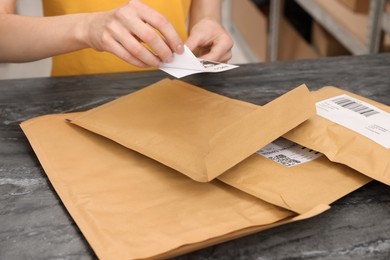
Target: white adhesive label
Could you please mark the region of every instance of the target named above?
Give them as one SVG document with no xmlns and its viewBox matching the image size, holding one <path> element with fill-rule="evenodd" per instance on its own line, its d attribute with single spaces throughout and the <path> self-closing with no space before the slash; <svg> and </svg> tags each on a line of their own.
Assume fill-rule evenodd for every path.
<svg viewBox="0 0 390 260">
<path fill-rule="evenodd" d="M 386 148 L 390 148 L 390 114 L 374 106 L 362 101 L 344 94 L 325 100 L 316 103 L 317 113 L 318 115 L 358 133 L 368 138 Z"/>
<path fill-rule="evenodd" d="M 236 65 L 228 64 L 198 59 L 186 45 L 184 45 L 184 53 L 179 55 L 179 54 L 174 53 L 174 57 L 172 62 L 162 64 L 159 69 L 164 71 L 169 74 L 177 78 L 179 78 L 197 73 L 210 72 L 212 73 L 221 72 L 239 67 Z"/>
<path fill-rule="evenodd" d="M 257 152 L 258 154 L 263 156 L 271 160 L 281 164 L 287 167 L 295 166 L 301 164 L 311 161 L 323 155 L 323 154 L 313 150 L 307 148 L 286 139 L 282 138 L 278 138 L 278 139 L 269 144 L 258 151 Z"/>
</svg>

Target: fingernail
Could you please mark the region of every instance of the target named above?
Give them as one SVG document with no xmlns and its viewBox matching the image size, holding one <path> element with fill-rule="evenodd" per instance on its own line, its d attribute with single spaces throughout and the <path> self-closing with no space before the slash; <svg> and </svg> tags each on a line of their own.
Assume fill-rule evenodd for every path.
<svg viewBox="0 0 390 260">
<path fill-rule="evenodd" d="M 176 53 L 181 54 L 185 51 L 184 50 L 183 44 L 179 44 L 176 49 Z"/>
</svg>

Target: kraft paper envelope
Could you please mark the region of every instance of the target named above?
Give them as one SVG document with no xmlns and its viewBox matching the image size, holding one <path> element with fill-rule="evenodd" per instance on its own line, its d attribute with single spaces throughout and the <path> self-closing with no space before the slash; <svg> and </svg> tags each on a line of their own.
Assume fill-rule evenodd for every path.
<svg viewBox="0 0 390 260">
<path fill-rule="evenodd" d="M 321 116 L 317 115 L 305 122 L 285 135 L 285 138 L 302 145 L 318 151 L 324 154 L 332 161 L 344 164 L 370 177 L 386 184 L 390 186 L 390 150 L 363 135 L 341 125 L 333 122 Z M 376 107 L 372 110 L 381 110 L 390 113 L 390 107 L 352 93 L 333 87 L 325 87 L 312 93 L 317 102 L 345 94 L 349 97 L 355 98 L 359 102 L 363 102 Z M 390 134 L 390 129 L 384 129 L 383 134 Z M 390 140 L 386 136 L 385 142 Z M 365 121 L 365 116 L 361 116 Z M 368 106 L 364 104 L 363 108 Z M 387 122 L 378 122 L 382 124 Z"/>
<path fill-rule="evenodd" d="M 75 114 L 43 116 L 23 122 L 21 126 L 29 140 L 47 175 L 64 204 L 100 259 L 110 259 L 164 258 L 183 253 L 278 225 L 312 216 L 320 213 L 329 207 L 322 205 L 304 215 L 297 215 L 290 211 L 275 206 L 228 186 L 217 180 L 207 183 L 196 182 L 153 160 L 103 137 L 66 122 L 65 118 L 72 118 Z"/>
<path fill-rule="evenodd" d="M 329 161 L 324 155 L 307 162 L 289 167 L 262 156 L 256 153 L 218 177 L 218 179 L 230 185 L 275 205 L 300 213 L 306 212 L 320 204 L 330 204 L 340 198 L 357 189 L 370 181 L 371 179 L 344 165 Z M 294 148 L 298 148 L 298 151 L 303 148 L 291 142 Z M 291 149 L 290 153 L 295 151 Z M 310 155 L 304 155 L 306 158 Z"/>
<path fill-rule="evenodd" d="M 197 181 L 204 182 L 210 181 L 241 161 L 248 157 L 264 146 L 315 114 L 315 108 L 311 95 L 306 86 L 302 85 L 262 107 L 256 105 L 215 94 L 181 81 L 166 79 L 133 93 L 83 113 L 72 120 L 74 124 L 111 139 L 126 147 L 141 153 L 162 163 L 184 174 Z"/>
</svg>

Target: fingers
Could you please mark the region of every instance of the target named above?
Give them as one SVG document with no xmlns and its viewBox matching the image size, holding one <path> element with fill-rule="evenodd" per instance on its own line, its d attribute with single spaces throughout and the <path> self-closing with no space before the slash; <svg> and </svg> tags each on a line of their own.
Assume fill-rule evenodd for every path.
<svg viewBox="0 0 390 260">
<path fill-rule="evenodd" d="M 166 41 L 172 51 L 177 53 L 182 54 L 184 50 L 182 41 L 172 24 L 168 21 L 166 17 L 165 17 L 148 6 L 137 0 L 135 2 L 134 0 L 129 3 L 135 4 L 139 11 L 139 17 L 144 21 L 160 32 Z"/>
<path fill-rule="evenodd" d="M 173 54 L 172 50 L 170 48 L 160 35 L 148 24 L 138 19 L 131 19 L 130 30 L 133 36 L 137 37 L 141 41 L 148 45 L 151 49 L 160 60 L 164 62 L 168 62 L 172 60 Z M 143 49 L 151 54 L 153 54 L 144 47 Z"/>
<path fill-rule="evenodd" d="M 227 62 L 232 56 L 231 50 L 233 46 L 233 41 L 229 34 L 225 30 L 220 23 L 210 20 L 204 19 L 206 20 L 202 20 L 193 26 L 190 32 L 189 38 L 187 39 L 186 44 L 189 48 L 200 56 L 200 58 L 207 60 L 221 62 Z"/>
<path fill-rule="evenodd" d="M 111 11 L 96 13 L 92 13 L 86 17 L 86 24 L 80 34 L 82 40 L 89 46 L 98 51 L 107 51 L 134 65 L 141 67 L 159 67 L 162 62 L 168 62 L 172 60 L 173 56 L 173 52 L 182 53 L 184 50 L 182 41 L 172 25 L 164 16 L 159 13 L 138 0 L 133 0 Z"/>
<path fill-rule="evenodd" d="M 182 41 L 171 23 L 162 15 L 148 6 L 137 0 L 132 0 L 125 6 L 117 11 L 116 15 L 128 32 L 135 38 L 146 44 L 157 57 L 163 62 L 170 62 L 173 57 L 173 52 L 182 53 L 184 49 Z M 146 56 L 148 60 L 144 60 L 149 64 L 148 59 L 153 60 L 150 56 L 146 54 L 147 48 L 143 50 L 137 49 L 141 46 L 136 45 L 136 56 L 139 51 L 140 55 Z M 123 37 L 119 36 L 122 42 L 128 40 L 122 40 Z M 128 48 L 126 44 L 124 48 Z"/>
<path fill-rule="evenodd" d="M 209 53 L 198 58 L 200 58 L 205 60 L 221 62 L 223 63 L 227 63 L 232 57 L 232 53 L 230 52 L 229 52 L 227 53 L 226 53 L 222 56 L 218 58 L 215 58 L 217 57 L 210 53 Z"/>
<path fill-rule="evenodd" d="M 114 54 L 125 61 L 138 67 L 145 68 L 150 66 L 150 65 L 135 57 L 138 57 L 134 55 L 132 55 L 124 48 L 122 44 L 119 43 L 112 38 L 107 40 L 107 43 L 109 47 L 108 51 Z"/>
<path fill-rule="evenodd" d="M 119 28 L 113 32 L 115 40 L 123 47 L 123 49 L 129 53 L 129 55 L 135 57 L 143 63 L 149 66 L 154 67 L 159 67 L 161 63 L 161 58 L 156 55 L 147 49 L 141 42 L 140 38 L 134 35 L 129 33 L 127 30 Z M 169 50 L 166 51 L 168 58 L 164 58 L 168 60 L 171 55 Z M 143 24 L 143 26 L 150 30 L 147 25 Z M 166 46 L 161 48 L 168 48 Z"/>
<path fill-rule="evenodd" d="M 99 35 L 97 40 L 93 47 L 98 50 L 103 51 L 107 51 L 112 53 L 124 60 L 136 66 L 141 67 L 157 67 L 161 64 L 161 60 L 155 55 L 142 45 L 137 37 L 129 33 L 129 31 L 125 28 L 121 22 L 116 20 L 111 20 L 105 27 Z"/>
<path fill-rule="evenodd" d="M 185 44 L 194 52 L 201 56 L 200 58 L 211 61 L 226 62 L 231 59 L 232 55 L 231 50 L 233 46 L 233 42 L 230 37 L 221 36 L 214 39 L 208 39 L 209 41 L 199 37 L 199 35 L 192 34 L 188 39 Z"/>
<path fill-rule="evenodd" d="M 228 63 L 229 60 L 232 59 L 232 53 L 231 51 L 225 54 L 225 55 L 221 57 L 220 61 L 224 63 Z"/>
<path fill-rule="evenodd" d="M 211 47 L 209 52 L 201 56 L 200 58 L 207 60 L 214 61 L 222 62 L 226 62 L 231 59 L 232 55 L 231 49 L 232 47 L 233 46 L 229 44 L 231 43 L 227 43 L 215 42 Z"/>
<path fill-rule="evenodd" d="M 186 42 L 185 43 L 188 48 L 192 51 L 194 52 L 197 48 L 198 47 L 202 45 L 200 42 L 201 39 L 198 36 L 197 38 L 197 34 L 190 34 Z"/>
</svg>

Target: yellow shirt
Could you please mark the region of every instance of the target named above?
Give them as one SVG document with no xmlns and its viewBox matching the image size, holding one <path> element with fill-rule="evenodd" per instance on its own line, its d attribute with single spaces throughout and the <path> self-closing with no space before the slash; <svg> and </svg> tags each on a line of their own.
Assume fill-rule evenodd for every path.
<svg viewBox="0 0 390 260">
<path fill-rule="evenodd" d="M 120 72 L 136 71 L 145 70 L 131 65 L 112 54 L 107 52 L 98 52 L 90 48 L 66 54 L 53 57 L 52 76 L 90 74 Z M 43 0 L 44 16 L 51 16 L 75 13 L 99 12 L 113 9 L 123 4 L 128 2 L 128 0 Z M 161 13 L 172 23 L 180 36 L 184 41 L 187 36 L 186 21 L 188 14 L 190 4 L 190 0 L 171 0 L 167 1 L 161 0 L 143 0 L 144 3 Z"/>
</svg>

